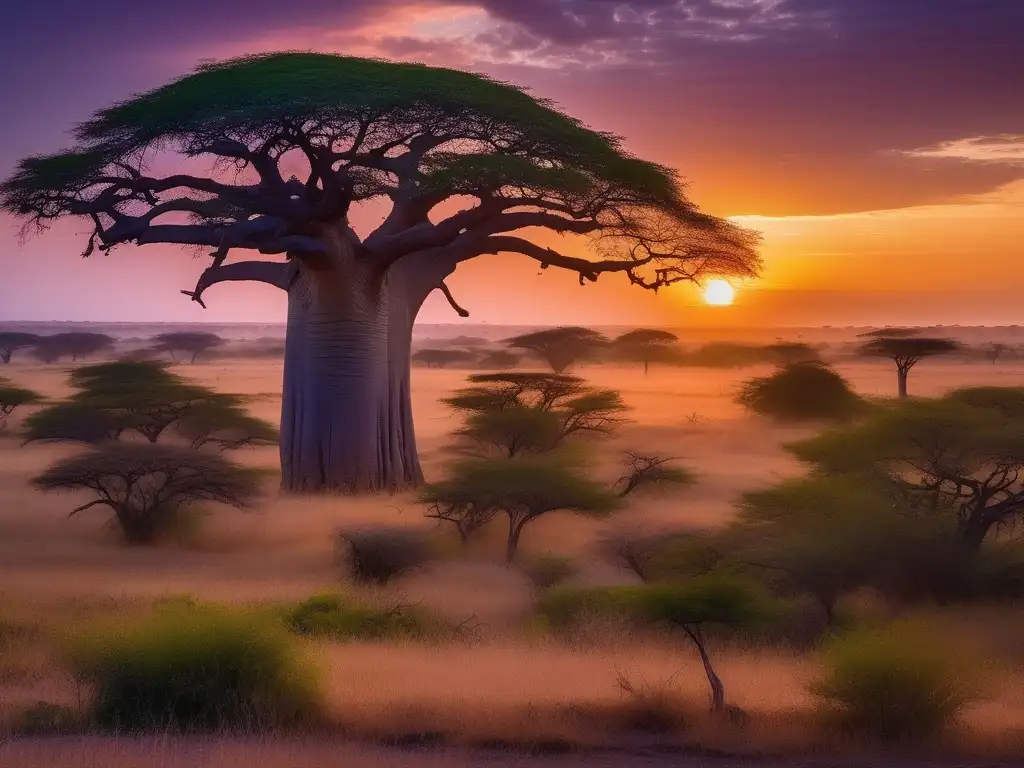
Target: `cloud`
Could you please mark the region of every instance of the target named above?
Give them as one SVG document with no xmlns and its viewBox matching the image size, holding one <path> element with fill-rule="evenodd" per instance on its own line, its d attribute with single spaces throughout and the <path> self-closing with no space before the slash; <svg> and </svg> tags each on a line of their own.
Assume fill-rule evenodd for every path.
<svg viewBox="0 0 1024 768">
<path fill-rule="evenodd" d="M 976 162 L 1019 165 L 1024 166 L 1024 134 L 1006 134 L 1001 136 L 967 138 L 947 141 L 928 147 L 909 151 L 907 154 L 913 157 L 926 158 L 953 159 Z"/>
</svg>

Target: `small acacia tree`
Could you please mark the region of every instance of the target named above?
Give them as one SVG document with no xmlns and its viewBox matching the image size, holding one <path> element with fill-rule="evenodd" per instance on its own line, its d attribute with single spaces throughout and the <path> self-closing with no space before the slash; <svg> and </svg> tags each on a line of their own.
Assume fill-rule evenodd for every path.
<svg viewBox="0 0 1024 768">
<path fill-rule="evenodd" d="M 554 372 L 561 374 L 575 363 L 593 354 L 608 345 L 608 339 L 598 332 L 588 328 L 568 326 L 543 330 L 520 335 L 506 340 L 507 344 L 511 347 L 528 351 L 544 359 Z"/>
<path fill-rule="evenodd" d="M 422 364 L 429 368 L 444 368 L 449 366 L 468 365 L 475 359 L 475 354 L 467 350 L 451 349 L 425 349 L 412 353 L 412 362 Z"/>
<path fill-rule="evenodd" d="M 861 425 L 826 433 L 790 446 L 800 459 L 813 463 L 820 471 L 832 473 L 865 473 L 883 477 L 904 501 L 932 514 L 950 513 L 955 521 L 957 538 L 971 550 L 977 550 L 993 529 L 1016 520 L 1024 511 L 1024 389 L 989 387 L 956 391 L 943 399 L 906 402 L 895 408 L 885 410 Z"/>
<path fill-rule="evenodd" d="M 479 367 L 483 369 L 500 370 L 515 368 L 521 361 L 521 356 L 507 350 L 493 350 L 485 353 L 479 362 Z"/>
<path fill-rule="evenodd" d="M 36 412 L 26 420 L 26 441 L 40 440 L 96 443 L 119 438 L 127 432 L 136 432 L 153 444 L 170 432 L 186 439 L 196 448 L 207 444 L 223 448 L 273 444 L 276 440 L 276 431 L 272 425 L 249 416 L 244 407 L 244 399 L 238 396 L 220 393 L 189 383 L 169 372 L 159 364 L 145 361 L 131 362 L 120 361 L 79 368 L 72 373 L 71 382 L 79 391 L 67 399 Z"/>
<path fill-rule="evenodd" d="M 869 339 L 858 350 L 862 356 L 888 358 L 896 364 L 898 383 L 898 396 L 905 399 L 908 395 L 907 380 L 910 370 L 923 359 L 952 353 L 961 349 L 961 345 L 953 339 L 916 336 L 912 329 L 886 329 L 865 334 Z"/>
<path fill-rule="evenodd" d="M 254 55 L 203 65 L 191 74 L 102 110 L 76 127 L 74 148 L 48 156 L 26 158 L 0 188 L 0 207 L 36 226 L 75 216 L 92 227 L 84 255 L 126 244 L 172 244 L 211 249 L 212 262 L 187 295 L 202 305 L 210 288 L 227 281 L 258 280 L 289 294 L 280 446 L 283 488 L 294 491 L 403 489 L 423 480 L 413 436 L 409 368 L 412 325 L 423 302 L 463 262 L 489 254 L 515 254 L 578 275 L 581 284 L 615 273 L 648 290 L 711 276 L 757 276 L 756 237 L 724 220 L 701 213 L 685 196 L 675 171 L 630 155 L 617 137 L 593 130 L 519 87 L 456 70 L 325 54 L 292 52 Z M 529 227 L 593 239 L 596 259 L 568 256 L 521 236 Z M 381 202 L 391 206 L 379 228 L 360 237 L 349 225 L 352 206 Z M 157 170 L 182 158 L 206 159 L 213 172 L 197 176 L 184 166 L 163 177 Z M 284 256 L 284 260 L 228 261 L 241 252 Z M 473 203 L 443 217 L 444 202 L 467 199 Z"/>
<path fill-rule="evenodd" d="M 183 509 L 199 503 L 219 503 L 241 508 L 248 507 L 259 493 L 261 470 L 238 467 L 217 455 L 171 446 L 138 444 L 109 443 L 89 449 L 83 454 L 60 461 L 32 480 L 35 486 L 42 491 L 89 491 L 97 498 L 72 509 L 71 515 L 99 506 L 105 506 L 113 512 L 126 540 L 133 544 L 150 544 L 175 526 Z"/>
<path fill-rule="evenodd" d="M 775 358 L 781 366 L 821 360 L 817 350 L 809 344 L 802 342 L 793 342 L 779 341 L 773 344 L 768 345 L 764 348 L 767 353 Z"/>
<path fill-rule="evenodd" d="M 587 478 L 580 467 L 560 456 L 545 454 L 519 457 L 515 459 L 473 459 L 456 462 L 446 480 L 426 485 L 420 498 L 421 502 L 431 506 L 431 516 L 448 515 L 439 519 L 456 521 L 469 517 L 474 524 L 482 525 L 500 514 L 507 519 L 506 559 L 510 564 L 516 558 L 522 533 L 528 524 L 554 511 L 568 511 L 596 517 L 606 516 L 617 508 L 617 497 L 602 485 Z"/>
<path fill-rule="evenodd" d="M 38 338 L 35 345 L 35 355 L 44 362 L 54 362 L 69 356 L 73 362 L 95 356 L 99 354 L 111 351 L 115 345 L 115 339 L 109 335 L 90 332 L 66 332 Z"/>
<path fill-rule="evenodd" d="M 36 404 L 43 401 L 43 397 L 34 391 L 13 385 L 8 379 L 0 377 L 0 427 L 4 426 L 9 416 L 19 407 Z"/>
<path fill-rule="evenodd" d="M 5 365 L 10 363 L 14 352 L 26 348 L 30 348 L 36 344 L 39 338 L 36 334 L 22 332 L 8 331 L 0 331 L 0 359 Z"/>
<path fill-rule="evenodd" d="M 173 332 L 158 335 L 153 339 L 155 351 L 170 353 L 171 359 L 176 360 L 175 352 L 183 352 L 190 355 L 190 362 L 194 363 L 202 356 L 211 350 L 224 344 L 225 340 L 216 334 L 203 332 Z"/>
<path fill-rule="evenodd" d="M 643 363 L 645 375 L 649 370 L 649 365 L 653 362 L 665 362 L 672 359 L 677 350 L 678 336 L 668 331 L 657 329 L 637 329 L 622 334 L 613 340 L 611 346 L 612 351 L 619 359 Z"/>
<path fill-rule="evenodd" d="M 458 391 L 442 401 L 466 416 L 466 426 L 456 433 L 468 444 L 484 452 L 495 449 L 501 454 L 511 457 L 523 452 L 537 452 L 553 450 L 571 436 L 605 436 L 611 434 L 622 422 L 626 407 L 617 391 L 590 388 L 583 379 L 563 374 L 523 373 L 471 374 L 471 386 Z"/>
</svg>

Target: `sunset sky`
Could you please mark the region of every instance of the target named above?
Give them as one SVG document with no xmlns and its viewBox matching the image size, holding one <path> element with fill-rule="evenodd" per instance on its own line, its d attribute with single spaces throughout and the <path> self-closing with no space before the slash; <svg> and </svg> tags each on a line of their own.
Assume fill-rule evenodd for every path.
<svg viewBox="0 0 1024 768">
<path fill-rule="evenodd" d="M 581 288 L 571 274 L 538 273 L 534 262 L 515 256 L 491 257 L 460 268 L 449 284 L 474 321 L 497 323 L 619 323 L 686 325 L 1024 324 L 1024 0 L 281 0 L 141 2 L 137 0 L 42 0 L 12 5 L 0 30 L 0 104 L 0 175 L 6 176 L 25 154 L 50 152 L 70 143 L 66 131 L 96 109 L 185 72 L 201 60 L 274 49 L 310 49 L 459 66 L 530 86 L 594 127 L 618 133 L 635 154 L 678 168 L 701 207 L 764 232 L 764 279 L 738 288 L 733 307 L 705 307 L 696 289 L 679 287 L 655 297 L 615 277 Z M 232 321 L 283 322 L 284 294 L 258 286 L 221 286 L 210 292 L 206 312 L 178 293 L 192 286 L 204 264 L 182 251 L 160 246 L 126 247 L 82 261 L 84 222 L 65 223 L 22 244 L 17 223 L 0 217 L 0 320 Z M 457 322 L 446 302 L 432 297 L 420 318 L 427 322 Z"/>
</svg>

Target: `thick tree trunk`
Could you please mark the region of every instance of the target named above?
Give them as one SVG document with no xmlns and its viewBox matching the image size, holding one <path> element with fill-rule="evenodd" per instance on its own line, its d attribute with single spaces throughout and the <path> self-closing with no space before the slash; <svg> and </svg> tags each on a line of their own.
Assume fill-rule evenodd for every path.
<svg viewBox="0 0 1024 768">
<path fill-rule="evenodd" d="M 419 485 L 423 478 L 416 447 L 411 404 L 410 353 L 413 322 L 424 299 L 444 277 L 414 269 L 416 262 L 399 263 L 382 278 L 354 259 L 342 259 L 324 269 L 312 270 L 303 266 L 288 291 L 289 299 L 280 443 L 283 490 L 295 492 L 336 492 L 395 491 Z"/>
<path fill-rule="evenodd" d="M 898 367 L 897 374 L 898 372 L 898 396 L 900 399 L 904 399 L 908 397 L 907 381 L 909 371 Z"/>
</svg>

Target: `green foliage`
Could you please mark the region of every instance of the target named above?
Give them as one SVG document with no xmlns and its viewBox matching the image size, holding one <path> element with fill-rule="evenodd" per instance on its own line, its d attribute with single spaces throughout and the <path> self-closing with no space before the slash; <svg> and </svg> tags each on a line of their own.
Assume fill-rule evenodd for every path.
<svg viewBox="0 0 1024 768">
<path fill-rule="evenodd" d="M 258 730 L 292 724 L 317 715 L 321 707 L 317 678 L 284 628 L 270 621 L 210 607 L 187 610 L 164 610 L 143 621 L 76 634 L 69 642 L 68 663 L 75 676 L 95 688 L 92 714 L 98 725 L 118 731 L 149 731 Z"/>
<path fill-rule="evenodd" d="M 626 497 L 639 490 L 657 487 L 669 487 L 684 488 L 696 483 L 698 477 L 690 470 L 670 464 L 673 459 L 630 452 L 625 455 L 623 460 L 625 472 L 616 482 L 612 488 L 618 489 L 620 497 Z"/>
<path fill-rule="evenodd" d="M 336 594 L 323 594 L 311 597 L 288 612 L 285 617 L 285 626 L 296 634 L 327 639 L 334 641 L 362 640 L 379 641 L 399 639 L 421 639 L 441 636 L 451 632 L 451 628 L 442 621 L 415 607 L 399 604 L 387 609 L 376 608 L 356 603 Z"/>
<path fill-rule="evenodd" d="M 163 365 L 149 361 L 119 361 L 78 368 L 71 373 L 71 382 L 79 391 L 67 399 L 34 413 L 26 422 L 26 441 L 40 440 L 97 443 L 120 438 L 125 432 L 136 432 L 155 444 L 164 434 L 175 433 L 195 447 L 210 445 L 225 449 L 251 445 L 268 445 L 277 442 L 277 430 L 270 424 L 247 414 L 243 397 L 221 393 L 189 383 L 167 371 Z"/>
<path fill-rule="evenodd" d="M 635 197 L 672 210 L 689 210 L 673 171 L 626 155 L 616 137 L 594 131 L 556 109 L 551 102 L 532 97 L 520 88 L 475 74 L 436 67 L 316 53 L 288 52 L 251 55 L 200 66 L 194 73 L 105 109 L 80 125 L 75 134 L 81 145 L 70 152 L 25 159 L 0 191 L 5 209 L 24 214 L 37 210 L 43 190 L 71 194 L 102 173 L 109 164 L 149 146 L 177 145 L 187 154 L 196 154 L 212 140 L 225 137 L 263 138 L 286 124 L 326 123 L 344 136 L 355 135 L 360 120 L 369 114 L 383 123 L 368 139 L 382 145 L 398 130 L 423 124 L 460 126 L 498 132 L 534 148 L 534 158 L 500 155 L 437 155 L 426 168 L 428 181 L 454 194 L 478 188 L 470 184 L 533 184 L 569 195 L 591 191 L 598 181 L 630 190 Z M 563 170 L 548 170 L 554 162 Z"/>
<path fill-rule="evenodd" d="M 256 469 L 237 467 L 218 455 L 177 447 L 147 444 L 108 443 L 91 449 L 84 453 L 58 461 L 32 480 L 33 485 L 43 491 L 90 491 L 93 500 L 74 509 L 72 515 L 100 505 L 112 511 L 127 541 L 136 544 L 152 543 L 180 526 L 183 512 L 196 504 L 218 503 L 246 509 L 260 493 L 263 471 Z"/>
<path fill-rule="evenodd" d="M 743 384 L 736 399 L 738 403 L 758 414 L 781 420 L 845 419 L 864 411 L 865 403 L 839 374 L 823 363 L 813 361 L 787 364 L 781 367 L 770 376 L 753 378 Z"/>
<path fill-rule="evenodd" d="M 903 628 L 898 630 L 859 632 L 838 639 L 827 650 L 825 656 L 826 674 L 811 690 L 820 699 L 827 713 L 855 735 L 883 740 L 921 740 L 935 736 L 953 723 L 958 715 L 978 694 L 976 682 L 966 679 L 967 672 L 954 656 L 942 648 L 937 638 Z"/>
<path fill-rule="evenodd" d="M 6 379 L 0 376 L 0 424 L 3 424 L 13 411 L 20 407 L 37 404 L 45 399 L 39 394 L 31 390 L 13 385 Z"/>
<path fill-rule="evenodd" d="M 379 526 L 343 532 L 339 535 L 339 554 L 347 572 L 356 582 L 384 584 L 415 569 L 425 566 L 434 558 L 434 551 L 430 541 L 422 531 L 394 526 Z"/>
<path fill-rule="evenodd" d="M 679 582 L 646 584 L 641 586 L 612 588 L 610 598 L 624 609 L 643 619 L 693 629 L 709 624 L 739 626 L 763 617 L 767 611 L 767 599 L 753 583 L 727 574 L 712 573 Z"/>
<path fill-rule="evenodd" d="M 466 426 L 456 433 L 469 445 L 485 456 L 494 452 L 511 457 L 523 453 L 538 453 L 552 450 L 572 435 L 609 435 L 623 420 L 622 415 L 627 408 L 617 391 L 591 389 L 582 379 L 562 374 L 514 373 L 470 375 L 471 386 L 458 391 L 442 401 L 467 415 Z"/>
<path fill-rule="evenodd" d="M 454 463 L 447 479 L 426 485 L 419 498 L 422 503 L 450 510 L 453 514 L 504 515 L 508 522 L 508 544 L 506 554 L 508 561 L 515 559 L 522 530 L 532 521 L 553 511 L 570 511 L 598 517 L 608 515 L 617 508 L 617 497 L 606 488 L 585 476 L 580 466 L 565 456 L 550 454 L 526 455 L 512 459 L 470 459 Z"/>
</svg>

